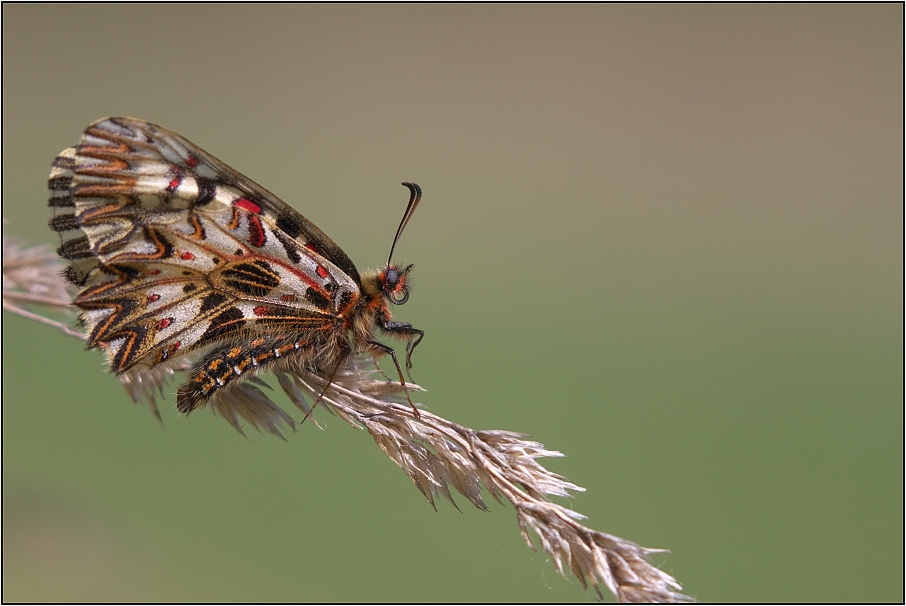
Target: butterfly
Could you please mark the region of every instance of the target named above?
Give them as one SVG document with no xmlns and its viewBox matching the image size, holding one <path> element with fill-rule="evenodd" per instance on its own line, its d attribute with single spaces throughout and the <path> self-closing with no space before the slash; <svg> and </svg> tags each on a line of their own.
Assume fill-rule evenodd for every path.
<svg viewBox="0 0 906 606">
<path fill-rule="evenodd" d="M 403 371 L 393 349 L 375 339 L 378 333 L 406 341 L 405 368 L 411 369 L 411 354 L 425 334 L 408 323 L 393 321 L 389 306 L 405 304 L 409 297 L 408 277 L 413 265 L 399 266 L 391 262 L 396 244 L 423 195 L 418 185 L 406 182 L 410 197 L 383 269 L 360 272 L 340 247 L 311 222 L 267 190 L 171 130 L 134 118 L 104 118 L 88 127 L 77 146 L 66 149 L 54 160 L 49 182 L 50 227 L 61 235 L 59 255 L 70 262 L 64 276 L 81 290 L 74 298 L 89 348 L 104 351 L 110 370 L 126 382 L 165 369 L 187 369 L 189 378 L 177 391 L 177 409 L 186 413 L 212 402 L 267 370 L 306 369 L 332 377 L 341 363 L 351 355 L 391 356 L 404 389 Z"/>
</svg>

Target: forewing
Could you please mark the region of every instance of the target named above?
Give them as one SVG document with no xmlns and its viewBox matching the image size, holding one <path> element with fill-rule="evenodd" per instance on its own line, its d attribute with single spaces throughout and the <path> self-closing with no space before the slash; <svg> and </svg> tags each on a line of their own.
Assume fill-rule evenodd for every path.
<svg viewBox="0 0 906 606">
<path fill-rule="evenodd" d="M 74 302 L 83 309 L 91 346 L 105 348 L 113 370 L 120 373 L 140 362 L 153 365 L 202 345 L 264 329 L 327 330 L 354 305 L 359 293 L 359 276 L 350 260 L 327 236 L 277 197 L 170 130 L 131 118 L 108 118 L 88 127 L 79 145 L 64 151 L 55 161 L 49 182 L 53 215 L 50 226 L 61 234 L 60 254 L 72 262 L 67 277 L 83 288 Z"/>
</svg>

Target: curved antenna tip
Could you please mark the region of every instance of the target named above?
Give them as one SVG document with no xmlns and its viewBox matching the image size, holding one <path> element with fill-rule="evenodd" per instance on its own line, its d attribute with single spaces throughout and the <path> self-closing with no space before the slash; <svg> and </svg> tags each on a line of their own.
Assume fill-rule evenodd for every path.
<svg viewBox="0 0 906 606">
<path fill-rule="evenodd" d="M 389 267 L 395 247 L 406 225 L 414 212 L 420 201 L 422 196 L 422 191 L 419 185 L 411 182 L 402 182 L 401 184 L 410 190 L 410 198 L 407 207 L 393 241 L 387 263 Z"/>
<path fill-rule="evenodd" d="M 422 195 L 422 190 L 418 184 L 410 182 L 402 182 L 401 185 L 407 187 L 413 195 L 418 196 Z"/>
</svg>

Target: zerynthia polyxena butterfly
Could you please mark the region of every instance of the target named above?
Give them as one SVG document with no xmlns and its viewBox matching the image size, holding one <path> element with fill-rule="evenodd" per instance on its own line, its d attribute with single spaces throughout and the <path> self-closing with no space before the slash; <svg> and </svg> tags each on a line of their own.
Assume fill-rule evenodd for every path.
<svg viewBox="0 0 906 606">
<path fill-rule="evenodd" d="M 359 273 L 352 261 L 328 236 L 272 193 L 170 130 L 133 118 L 105 118 L 88 127 L 78 145 L 65 150 L 55 159 L 49 181 L 52 229 L 61 235 L 59 254 L 71 263 L 64 276 L 80 289 L 73 302 L 80 309 L 88 346 L 105 352 L 111 370 L 122 378 L 159 368 L 188 367 L 188 379 L 177 391 L 177 408 L 184 413 L 204 405 L 266 370 L 300 369 L 317 372 L 329 378 L 349 355 L 368 354 L 375 358 L 390 354 L 405 389 L 402 369 L 392 348 L 375 340 L 378 332 L 407 341 L 405 366 L 411 368 L 411 352 L 424 335 L 421 330 L 391 319 L 390 304 L 402 305 L 409 297 L 407 278 L 412 266 L 400 267 L 391 262 L 396 243 L 422 196 L 419 186 L 404 182 L 411 195 L 384 269 Z"/>
</svg>

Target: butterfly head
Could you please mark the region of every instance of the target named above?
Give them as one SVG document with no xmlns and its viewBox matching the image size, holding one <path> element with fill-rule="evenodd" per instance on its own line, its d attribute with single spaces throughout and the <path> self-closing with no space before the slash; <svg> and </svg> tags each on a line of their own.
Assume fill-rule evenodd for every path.
<svg viewBox="0 0 906 606">
<path fill-rule="evenodd" d="M 399 305 L 406 303 L 409 297 L 409 288 L 407 284 L 408 274 L 413 267 L 412 263 L 404 268 L 401 268 L 389 262 L 387 267 L 378 274 L 378 282 L 379 288 L 383 296 L 392 304 Z"/>
</svg>

